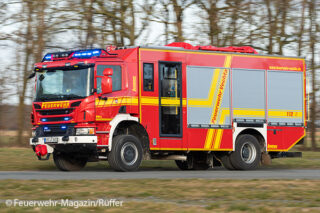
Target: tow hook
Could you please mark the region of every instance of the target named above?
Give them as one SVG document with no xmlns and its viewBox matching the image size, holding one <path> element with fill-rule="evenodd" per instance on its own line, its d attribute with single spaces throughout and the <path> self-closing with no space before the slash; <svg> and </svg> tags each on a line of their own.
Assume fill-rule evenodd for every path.
<svg viewBox="0 0 320 213">
<path fill-rule="evenodd" d="M 48 160 L 50 156 L 50 153 L 48 153 L 47 148 L 47 146 L 45 145 L 37 145 L 35 148 L 35 152 L 38 158 L 38 160 Z M 42 156 L 47 156 L 44 158 L 42 158 Z"/>
</svg>

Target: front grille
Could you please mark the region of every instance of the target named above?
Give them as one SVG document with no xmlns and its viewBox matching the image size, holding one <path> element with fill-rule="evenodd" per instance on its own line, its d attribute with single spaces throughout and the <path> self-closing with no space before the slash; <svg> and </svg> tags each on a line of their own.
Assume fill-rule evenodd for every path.
<svg viewBox="0 0 320 213">
<path fill-rule="evenodd" d="M 51 117 L 49 118 L 41 118 L 41 121 L 44 122 L 49 122 L 64 121 L 68 121 L 72 118 L 70 117 Z"/>
<path fill-rule="evenodd" d="M 58 109 L 42 110 L 37 110 L 37 113 L 38 111 L 40 115 L 61 115 L 68 114 L 72 113 L 74 109 L 73 108 L 70 108 L 66 109 Z"/>
<path fill-rule="evenodd" d="M 67 131 L 67 128 L 64 128 L 64 129 L 60 126 L 52 126 L 51 127 L 47 127 L 48 129 L 46 130 L 44 126 L 43 130 L 44 134 L 46 136 L 58 136 L 65 135 Z"/>
<path fill-rule="evenodd" d="M 67 135 L 70 136 L 75 135 L 75 127 L 74 129 L 75 124 L 61 124 L 57 125 L 43 125 L 39 126 L 36 130 L 36 135 L 37 137 L 52 136 L 63 136 Z"/>
</svg>

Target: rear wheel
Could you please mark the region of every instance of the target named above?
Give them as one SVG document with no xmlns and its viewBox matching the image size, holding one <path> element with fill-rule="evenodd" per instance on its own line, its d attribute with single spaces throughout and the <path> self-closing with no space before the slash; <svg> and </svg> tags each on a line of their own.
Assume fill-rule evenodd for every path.
<svg viewBox="0 0 320 213">
<path fill-rule="evenodd" d="M 142 160 L 143 150 L 140 142 L 135 136 L 131 135 L 118 135 L 120 136 L 116 136 L 113 140 L 113 145 L 111 150 L 109 154 L 108 155 L 108 161 L 110 165 L 114 170 L 119 171 L 134 171 L 138 169 L 140 165 Z"/>
<path fill-rule="evenodd" d="M 193 167 L 192 169 L 195 170 L 205 170 L 209 169 L 209 164 L 204 162 L 194 162 Z"/>
<path fill-rule="evenodd" d="M 235 151 L 230 154 L 230 161 L 234 168 L 240 170 L 252 170 L 257 168 L 260 164 L 261 154 L 261 150 L 260 145 L 256 137 L 253 136 L 248 134 L 243 134 L 245 135 L 241 135 L 237 138 L 235 147 Z"/>
<path fill-rule="evenodd" d="M 81 170 L 85 166 L 87 162 L 87 158 L 83 158 L 71 156 L 69 155 L 71 154 L 54 152 L 53 155 L 54 162 L 57 168 L 62 171 L 74 171 Z"/>
<path fill-rule="evenodd" d="M 188 162 L 187 161 L 175 160 L 175 162 L 178 168 L 182 170 L 190 170 L 188 166 Z"/>
<path fill-rule="evenodd" d="M 233 170 L 235 169 L 233 165 L 231 164 L 230 157 L 228 154 L 226 154 L 222 156 L 221 155 L 220 159 L 224 167 L 229 170 Z"/>
</svg>

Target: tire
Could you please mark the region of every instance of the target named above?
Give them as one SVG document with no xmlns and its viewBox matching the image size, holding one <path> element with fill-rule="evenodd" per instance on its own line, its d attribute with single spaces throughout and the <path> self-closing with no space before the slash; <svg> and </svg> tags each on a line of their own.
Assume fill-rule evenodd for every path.
<svg viewBox="0 0 320 213">
<path fill-rule="evenodd" d="M 188 166 L 188 162 L 187 161 L 175 160 L 175 162 L 177 166 L 180 170 L 190 170 Z"/>
<path fill-rule="evenodd" d="M 108 160 L 109 164 L 114 170 L 119 171 L 137 171 L 141 163 L 143 155 L 143 150 L 140 142 L 135 136 L 131 135 L 118 135 L 120 136 L 116 136 L 113 140 L 113 145 L 111 150 L 108 155 Z"/>
<path fill-rule="evenodd" d="M 230 161 L 234 168 L 238 170 L 253 170 L 258 168 L 260 164 L 261 156 L 261 150 L 260 145 L 256 137 L 253 136 L 248 134 L 243 134 L 245 135 L 241 135 L 237 138 L 235 147 L 235 151 L 230 154 Z"/>
<path fill-rule="evenodd" d="M 194 162 L 193 164 L 193 168 L 191 169 L 196 170 L 208 170 L 209 169 L 209 165 L 206 163 L 202 163 Z"/>
<path fill-rule="evenodd" d="M 230 157 L 228 154 L 226 154 L 222 156 L 221 155 L 220 159 L 224 167 L 229 170 L 235 170 L 234 166 L 231 164 Z"/>
<path fill-rule="evenodd" d="M 77 158 L 69 155 L 65 153 L 60 153 L 54 152 L 53 155 L 54 162 L 57 168 L 62 171 L 76 171 L 80 170 L 86 166 L 87 160 L 86 158 Z"/>
</svg>

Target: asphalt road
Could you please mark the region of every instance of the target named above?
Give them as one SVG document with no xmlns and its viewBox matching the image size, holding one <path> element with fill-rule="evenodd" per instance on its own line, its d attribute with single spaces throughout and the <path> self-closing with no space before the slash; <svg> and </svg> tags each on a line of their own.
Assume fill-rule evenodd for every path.
<svg viewBox="0 0 320 213">
<path fill-rule="evenodd" d="M 190 178 L 213 179 L 309 179 L 320 180 L 320 170 L 279 169 L 275 170 L 273 169 L 250 171 L 230 171 L 222 169 L 211 169 L 213 170 L 201 171 L 159 171 L 145 170 L 134 172 L 115 172 L 111 170 L 101 171 L 85 171 L 71 172 L 49 171 L 0 171 L 0 179 L 33 180 L 31 179 L 44 180 L 67 180 L 96 179 L 169 179 Z"/>
</svg>

